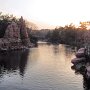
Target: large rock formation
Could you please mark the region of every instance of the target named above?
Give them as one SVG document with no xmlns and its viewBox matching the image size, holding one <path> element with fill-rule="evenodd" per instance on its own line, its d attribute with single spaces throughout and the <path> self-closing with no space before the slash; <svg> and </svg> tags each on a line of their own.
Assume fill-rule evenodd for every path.
<svg viewBox="0 0 90 90">
<path fill-rule="evenodd" d="M 72 59 L 71 62 L 73 64 L 72 69 L 74 69 L 81 72 L 83 71 L 84 75 L 85 73 L 86 78 L 89 78 L 90 80 L 90 59 L 87 54 L 86 51 L 87 53 L 87 49 L 85 48 L 81 48 L 77 51 L 76 56 L 76 58 Z"/>
<path fill-rule="evenodd" d="M 17 24 L 18 23 L 13 22 L 9 25 L 8 26 L 4 35 L 4 38 L 9 38 L 20 39 L 20 29 Z"/>
<path fill-rule="evenodd" d="M 15 49 L 19 49 L 29 47 L 31 47 L 32 43 L 31 45 L 30 40 L 28 36 L 27 29 L 25 24 L 25 20 L 24 22 L 23 17 L 21 17 L 18 22 L 13 22 L 9 25 L 8 26 L 5 32 L 4 37 L 0 39 L 0 49 L 3 50 Z"/>
<path fill-rule="evenodd" d="M 85 62 L 86 60 L 86 49 L 84 48 L 80 48 L 76 53 L 76 58 L 72 59 L 71 62 L 72 64 L 76 64 L 81 62 Z"/>
<path fill-rule="evenodd" d="M 22 36 L 21 38 L 28 38 L 28 35 L 25 23 L 25 20 L 24 22 L 22 15 L 21 18 L 19 20 L 18 25 L 20 29 L 20 32 Z"/>
<path fill-rule="evenodd" d="M 27 29 L 25 24 L 25 20 L 24 22 L 22 15 L 21 18 L 19 20 L 18 25 L 20 29 L 20 34 L 22 42 L 25 46 L 30 46 L 30 38 L 28 36 Z"/>
</svg>

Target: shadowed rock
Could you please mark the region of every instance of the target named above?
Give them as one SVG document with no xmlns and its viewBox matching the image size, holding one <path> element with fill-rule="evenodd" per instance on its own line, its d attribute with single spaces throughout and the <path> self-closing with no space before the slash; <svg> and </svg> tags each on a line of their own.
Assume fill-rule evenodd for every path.
<svg viewBox="0 0 90 90">
<path fill-rule="evenodd" d="M 85 57 L 85 53 L 86 49 L 84 48 L 80 48 L 76 53 L 76 57 L 78 58 L 83 57 Z"/>
<path fill-rule="evenodd" d="M 5 33 L 4 38 L 9 39 L 9 38 L 13 38 L 17 40 L 20 39 L 20 29 L 17 24 L 18 23 L 13 22 L 9 25 L 8 26 Z"/>
<path fill-rule="evenodd" d="M 74 64 L 76 64 L 80 62 L 83 62 L 87 59 L 84 57 L 80 58 L 76 58 L 72 59 L 71 63 Z"/>
<path fill-rule="evenodd" d="M 6 30 L 5 31 L 4 37 L 0 39 L 0 50 L 10 50 L 21 49 L 29 47 L 32 47 L 34 45 L 30 43 L 30 38 L 28 36 L 27 29 L 25 24 L 25 20 L 24 22 L 23 17 L 21 17 L 18 22 L 13 22 L 9 25 L 8 26 Z"/>
<path fill-rule="evenodd" d="M 86 56 L 86 49 L 84 48 L 80 48 L 76 53 L 76 58 L 72 59 L 71 62 L 72 64 L 76 64 L 82 62 L 86 62 L 87 61 Z"/>
<path fill-rule="evenodd" d="M 20 34 L 22 42 L 25 46 L 30 46 L 31 42 L 30 44 L 30 39 L 28 35 L 27 30 L 25 23 L 25 20 L 24 22 L 22 15 L 21 18 L 19 20 L 18 25 L 20 29 Z"/>
</svg>

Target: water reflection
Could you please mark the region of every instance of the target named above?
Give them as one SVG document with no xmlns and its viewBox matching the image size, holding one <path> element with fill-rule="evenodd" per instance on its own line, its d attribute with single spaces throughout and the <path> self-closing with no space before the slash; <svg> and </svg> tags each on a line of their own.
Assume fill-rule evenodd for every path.
<svg viewBox="0 0 90 90">
<path fill-rule="evenodd" d="M 71 69 L 71 59 L 74 58 L 75 52 L 73 51 L 76 51 L 68 46 L 67 48 L 65 45 L 47 45 L 46 43 L 42 43 L 37 45 L 39 46 L 36 48 L 30 48 L 29 53 L 25 51 L 23 52 L 11 52 L 4 55 L 0 55 L 0 75 L 2 75 L 0 78 L 0 90 L 83 90 L 82 83 L 82 76 L 78 77 L 76 77 L 76 76 Z"/>
<path fill-rule="evenodd" d="M 59 45 L 53 45 L 53 50 L 54 54 L 58 54 L 60 50 L 59 49 Z"/>
<path fill-rule="evenodd" d="M 90 90 L 90 78 L 88 78 L 87 73 L 86 67 L 87 63 L 83 62 L 81 63 L 79 63 L 70 67 L 72 68 L 70 69 L 74 70 L 76 75 L 80 74 L 81 75 L 83 76 L 83 86 L 84 90 Z"/>
<path fill-rule="evenodd" d="M 19 73 L 22 77 L 24 74 L 27 61 L 28 53 L 30 51 L 27 50 L 25 51 L 15 51 L 4 53 L 2 54 L 1 52 L 0 57 L 0 76 L 4 76 L 2 75 L 6 73 L 7 74 L 8 73 L 12 73 L 17 71 L 18 69 L 19 71 Z"/>
</svg>

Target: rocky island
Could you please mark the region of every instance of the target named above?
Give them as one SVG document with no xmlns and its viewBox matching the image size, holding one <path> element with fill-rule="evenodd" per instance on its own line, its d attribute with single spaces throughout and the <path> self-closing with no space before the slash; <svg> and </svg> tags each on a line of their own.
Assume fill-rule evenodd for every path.
<svg viewBox="0 0 90 90">
<path fill-rule="evenodd" d="M 5 31 L 5 33 L 3 37 L 4 38 L 0 38 L 0 51 L 1 51 L 4 50 L 2 51 L 12 50 L 25 49 L 31 47 L 33 47 L 33 45 L 30 41 L 30 39 L 28 35 L 27 30 L 25 23 L 25 22 L 22 16 L 21 17 L 17 22 L 14 21 L 10 22 L 10 23 L 7 27 Z"/>
</svg>

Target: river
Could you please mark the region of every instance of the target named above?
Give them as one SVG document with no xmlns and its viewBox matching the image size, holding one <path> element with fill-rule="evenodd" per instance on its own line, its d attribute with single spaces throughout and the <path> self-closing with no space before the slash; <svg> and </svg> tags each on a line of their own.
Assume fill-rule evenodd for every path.
<svg viewBox="0 0 90 90">
<path fill-rule="evenodd" d="M 0 90 L 84 90 L 85 87 L 84 87 L 86 83 L 84 82 L 84 78 L 81 74 L 75 73 L 75 71 L 71 69 L 72 64 L 71 63 L 71 58 L 72 60 L 75 56 L 75 49 L 76 48 L 65 45 L 59 44 L 61 45 L 50 45 L 46 43 L 40 43 L 39 42 L 38 47 L 28 49 L 30 50 L 28 51 L 17 51 L 1 54 L 0 55 Z"/>
</svg>

